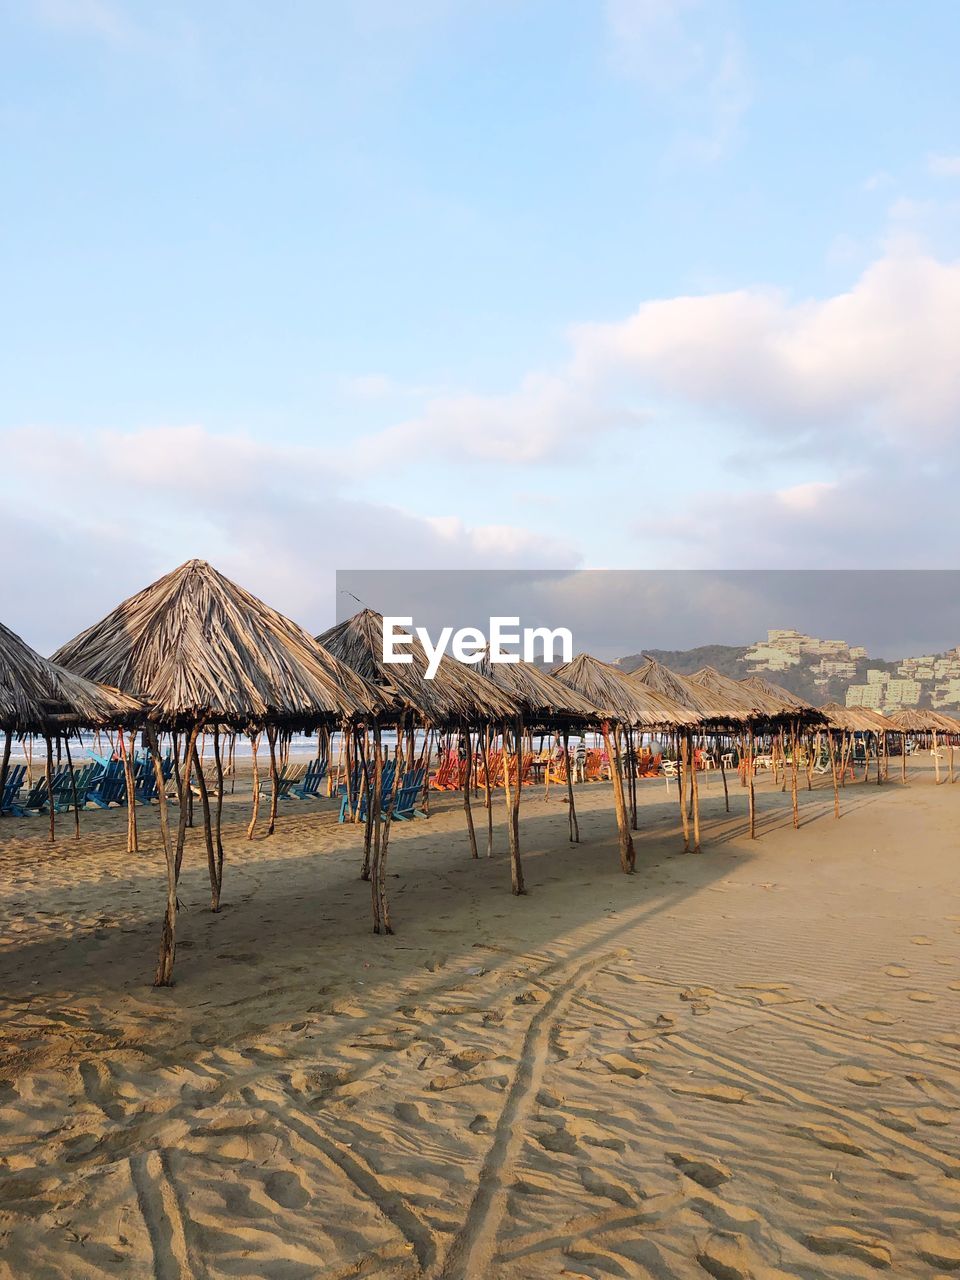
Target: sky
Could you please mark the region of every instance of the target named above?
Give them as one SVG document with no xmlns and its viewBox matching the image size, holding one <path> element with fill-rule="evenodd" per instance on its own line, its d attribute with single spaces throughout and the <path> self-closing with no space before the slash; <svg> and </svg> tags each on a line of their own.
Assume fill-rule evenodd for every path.
<svg viewBox="0 0 960 1280">
<path fill-rule="evenodd" d="M 335 619 L 335 569 L 948 568 L 956 564 L 960 413 L 960 116 L 955 62 L 960 12 L 954 0 L 808 0 L 798 7 L 753 0 L 298 0 L 0 0 L 0 544 L 5 548 L 1 619 L 46 653 L 188 557 L 203 557 L 315 632 Z"/>
</svg>

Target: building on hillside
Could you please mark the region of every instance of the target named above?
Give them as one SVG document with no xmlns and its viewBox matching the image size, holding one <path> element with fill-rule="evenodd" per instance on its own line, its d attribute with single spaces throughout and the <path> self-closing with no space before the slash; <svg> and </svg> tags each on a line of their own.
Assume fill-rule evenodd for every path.
<svg viewBox="0 0 960 1280">
<path fill-rule="evenodd" d="M 883 685 L 876 683 L 868 684 L 853 684 L 848 687 L 846 693 L 846 707 L 865 707 L 878 710 L 882 707 L 884 690 Z"/>
</svg>

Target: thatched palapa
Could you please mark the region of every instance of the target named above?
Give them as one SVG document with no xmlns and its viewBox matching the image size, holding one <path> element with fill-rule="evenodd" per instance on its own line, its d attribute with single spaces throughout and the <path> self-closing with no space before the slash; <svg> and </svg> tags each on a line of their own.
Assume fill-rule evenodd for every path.
<svg viewBox="0 0 960 1280">
<path fill-rule="evenodd" d="M 699 715 L 652 688 L 636 682 L 617 667 L 586 654 L 580 654 L 571 661 L 553 669 L 551 675 L 580 694 L 597 709 L 601 718 L 625 727 L 642 728 L 688 728 L 700 723 Z"/>
<path fill-rule="evenodd" d="M 743 723 L 743 717 L 736 714 L 729 701 L 706 686 L 694 683 L 690 678 L 674 672 L 652 657 L 647 657 L 639 667 L 628 673 L 629 679 L 655 691 L 697 715 L 701 724 L 708 725 L 712 728 Z"/>
<path fill-rule="evenodd" d="M 368 608 L 322 633 L 315 639 L 321 647 L 378 689 L 395 714 L 411 711 L 425 724 L 439 727 L 502 721 L 513 717 L 518 709 L 515 700 L 473 667 L 464 665 L 444 655 L 433 679 L 426 679 L 428 659 L 422 644 L 414 634 L 402 651 L 411 655 L 411 663 L 389 664 L 383 661 L 383 616 Z"/>
<path fill-rule="evenodd" d="M 136 698 L 79 676 L 54 662 L 42 657 L 6 626 L 0 623 L 0 728 L 15 733 L 55 734 L 76 727 L 101 728 L 131 724 L 143 716 L 143 707 Z"/>
<path fill-rule="evenodd" d="M 119 605 L 107 616 L 58 650 L 53 659 L 83 676 L 115 686 L 144 700 L 152 723 L 160 727 L 184 728 L 196 723 L 216 723 L 240 730 L 272 724 L 279 727 L 304 728 L 377 713 L 383 701 L 356 673 L 322 649 L 302 628 L 200 560 L 191 560 Z"/>
<path fill-rule="evenodd" d="M 195 769 L 202 801 L 212 909 L 219 910 L 223 865 L 221 823 L 223 772 L 216 739 L 222 726 L 249 733 L 267 728 L 273 785 L 270 826 L 272 832 L 277 810 L 278 776 L 275 747 L 277 731 L 328 725 L 376 714 L 384 702 L 375 689 L 322 648 L 301 628 L 201 560 L 191 560 L 132 597 L 58 651 L 54 658 L 83 676 L 113 684 L 143 699 L 147 710 L 146 731 L 158 783 L 161 827 L 167 861 L 167 904 L 156 979 L 157 986 L 172 982 L 178 881 L 191 802 L 191 777 Z M 179 781 L 180 814 L 176 842 L 171 841 L 157 732 L 165 728 L 185 734 L 184 769 Z M 210 801 L 197 750 L 197 738 L 202 727 L 213 729 L 217 774 L 215 831 L 211 822 Z M 260 800 L 255 774 L 254 817 Z"/>
</svg>

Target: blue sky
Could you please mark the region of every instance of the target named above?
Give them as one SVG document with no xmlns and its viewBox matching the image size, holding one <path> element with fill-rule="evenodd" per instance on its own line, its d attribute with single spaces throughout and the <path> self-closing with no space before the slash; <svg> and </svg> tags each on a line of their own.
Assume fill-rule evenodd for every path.
<svg viewBox="0 0 960 1280">
<path fill-rule="evenodd" d="M 18 548 L 4 620 L 46 650 L 188 555 L 203 555 L 311 627 L 332 621 L 335 567 L 724 567 L 953 565 L 960 398 L 960 135 L 955 66 L 960 10 L 951 2 L 775 4 L 727 0 L 436 0 L 256 3 L 252 0 L 0 0 L 0 386 L 0 536 Z M 67 563 L 74 590 L 53 602 L 43 588 L 51 565 Z"/>
</svg>

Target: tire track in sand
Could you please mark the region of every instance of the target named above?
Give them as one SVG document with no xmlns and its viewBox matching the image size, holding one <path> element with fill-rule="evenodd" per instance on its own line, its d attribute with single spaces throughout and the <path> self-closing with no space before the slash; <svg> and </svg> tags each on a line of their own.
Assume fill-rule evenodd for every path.
<svg viewBox="0 0 960 1280">
<path fill-rule="evenodd" d="M 481 1280 L 486 1275 L 495 1250 L 497 1232 L 505 1212 L 505 1183 L 508 1172 L 514 1166 L 525 1139 L 524 1119 L 540 1087 L 547 1059 L 551 1032 L 572 998 L 586 982 L 616 957 L 608 952 L 584 961 L 559 983 L 530 1020 L 523 1038 L 518 1066 L 498 1121 L 491 1146 L 481 1170 L 477 1187 L 462 1227 L 453 1240 L 440 1266 L 425 1273 L 430 1280 Z"/>
</svg>

